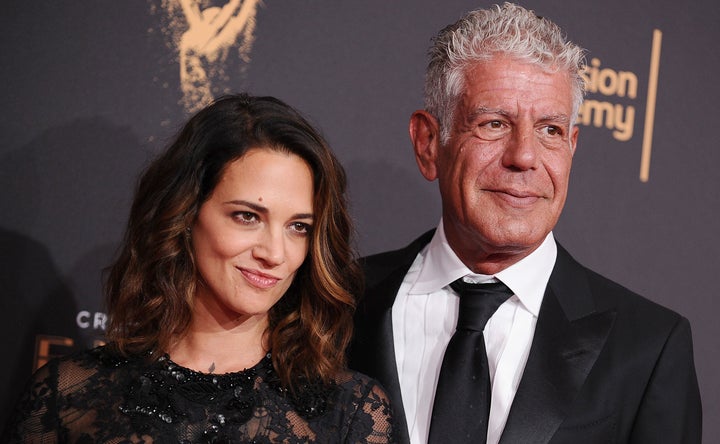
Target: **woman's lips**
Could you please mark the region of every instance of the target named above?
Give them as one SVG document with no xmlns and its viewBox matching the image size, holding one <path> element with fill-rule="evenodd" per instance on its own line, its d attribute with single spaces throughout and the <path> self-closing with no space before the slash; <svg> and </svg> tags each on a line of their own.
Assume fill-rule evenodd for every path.
<svg viewBox="0 0 720 444">
<path fill-rule="evenodd" d="M 266 289 L 271 288 L 277 284 L 281 280 L 279 278 L 259 272 L 254 270 L 243 268 L 239 268 L 239 270 L 248 282 L 253 286 L 262 289 Z"/>
</svg>

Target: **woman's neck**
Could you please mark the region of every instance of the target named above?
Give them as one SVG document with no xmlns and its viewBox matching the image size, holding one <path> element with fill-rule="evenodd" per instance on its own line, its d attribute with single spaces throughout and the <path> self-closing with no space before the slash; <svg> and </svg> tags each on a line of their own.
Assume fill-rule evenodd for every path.
<svg viewBox="0 0 720 444">
<path fill-rule="evenodd" d="M 221 323 L 210 321 L 196 313 L 186 333 L 175 341 L 168 353 L 173 361 L 179 365 L 204 373 L 215 373 L 219 374 L 239 371 L 252 367 L 258 363 L 268 351 L 266 338 L 268 321 L 266 317 L 247 317 Z"/>
</svg>

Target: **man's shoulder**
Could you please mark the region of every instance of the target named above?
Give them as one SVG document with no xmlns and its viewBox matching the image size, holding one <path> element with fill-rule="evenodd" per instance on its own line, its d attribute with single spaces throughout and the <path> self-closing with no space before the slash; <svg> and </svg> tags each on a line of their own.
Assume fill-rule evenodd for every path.
<svg viewBox="0 0 720 444">
<path fill-rule="evenodd" d="M 615 305 L 624 316 L 648 321 L 653 320 L 657 323 L 666 324 L 675 324 L 681 320 L 682 316 L 676 311 L 653 300 L 649 297 L 638 293 L 603 275 L 595 271 L 588 269 L 588 276 L 597 298 L 598 304 L 610 304 Z"/>
<path fill-rule="evenodd" d="M 365 256 L 360 259 L 360 263 L 365 273 L 366 279 L 366 284 L 370 286 L 375 282 L 382 280 L 388 275 L 399 268 L 405 266 L 409 267 L 417 254 L 421 251 L 423 247 L 429 243 L 435 231 L 434 229 L 426 232 L 409 244 L 401 248 Z"/>
<path fill-rule="evenodd" d="M 658 325 L 674 325 L 684 319 L 679 313 L 655 301 L 648 297 L 628 288 L 614 280 L 577 262 L 564 250 L 559 245 L 559 254 L 567 254 L 571 261 L 578 265 L 578 270 L 582 270 L 589 287 L 597 311 L 616 310 L 621 317 L 631 319 L 638 322 L 648 322 Z"/>
</svg>

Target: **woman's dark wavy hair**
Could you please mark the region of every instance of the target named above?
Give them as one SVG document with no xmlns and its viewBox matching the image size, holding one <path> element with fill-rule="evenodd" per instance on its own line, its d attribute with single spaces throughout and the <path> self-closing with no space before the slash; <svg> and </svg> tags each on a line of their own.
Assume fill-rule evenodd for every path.
<svg viewBox="0 0 720 444">
<path fill-rule="evenodd" d="M 156 357 L 167 351 L 173 339 L 183 334 L 189 326 L 198 275 L 188 229 L 195 221 L 201 206 L 210 196 L 228 164 L 244 155 L 249 149 L 260 148 L 292 153 L 304 159 L 312 170 L 314 182 L 313 223 L 308 254 L 283 298 L 270 310 L 268 335 L 274 366 L 284 386 L 295 392 L 301 382 L 309 379 L 330 382 L 334 375 L 345 367 L 345 350 L 352 334 L 352 317 L 355 305 L 353 294 L 359 290 L 360 277 L 350 240 L 353 232 L 347 209 L 345 172 L 320 134 L 293 108 L 273 97 L 256 97 L 240 94 L 220 98 L 190 119 L 173 142 L 145 171 L 138 183 L 123 244 L 117 260 L 109 269 L 106 282 L 106 293 L 110 318 L 107 337 L 111 347 L 122 355 L 151 353 Z"/>
</svg>

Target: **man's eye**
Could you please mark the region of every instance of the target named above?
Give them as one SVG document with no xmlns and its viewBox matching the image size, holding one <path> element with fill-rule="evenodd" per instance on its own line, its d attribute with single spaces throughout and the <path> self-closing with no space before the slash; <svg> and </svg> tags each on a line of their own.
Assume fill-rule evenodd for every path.
<svg viewBox="0 0 720 444">
<path fill-rule="evenodd" d="M 493 121 L 491 121 L 486 124 L 489 128 L 495 129 L 499 129 L 502 128 L 503 125 L 501 121 L 495 120 Z"/>
<path fill-rule="evenodd" d="M 550 125 L 546 127 L 546 133 L 553 136 L 562 134 L 562 131 L 560 127 Z"/>
</svg>

